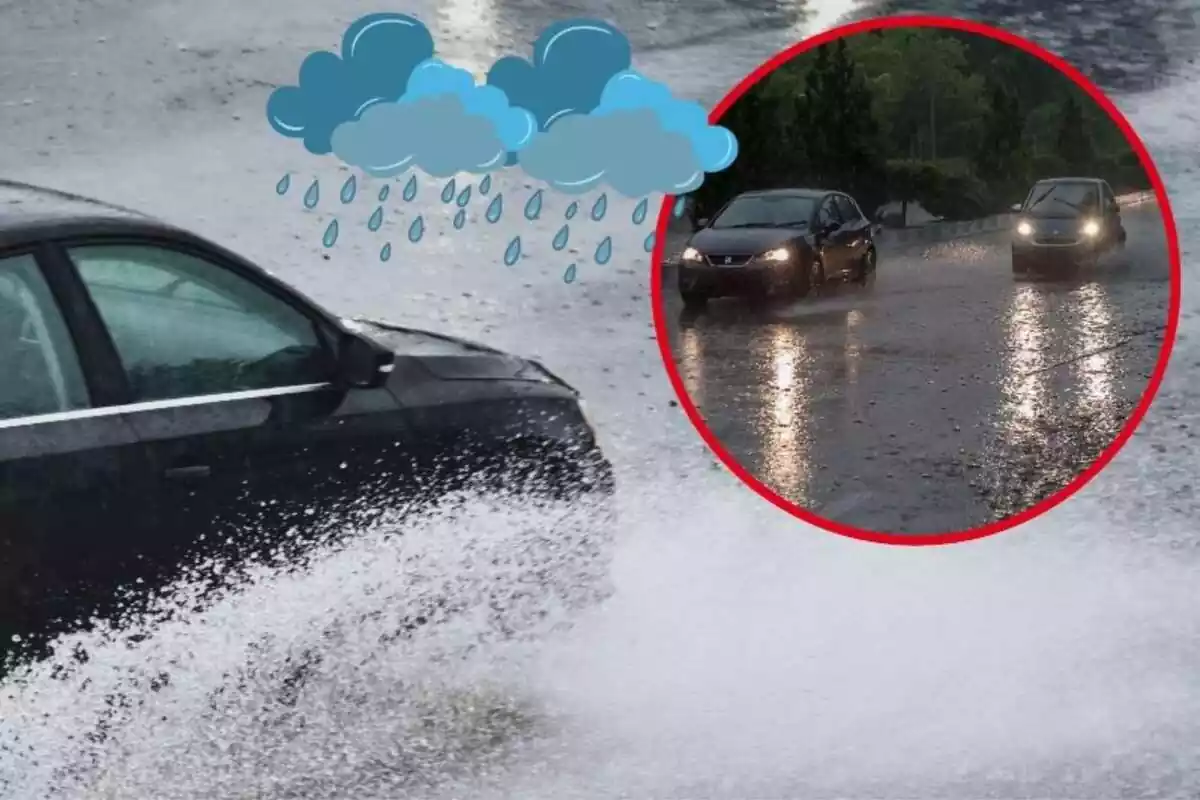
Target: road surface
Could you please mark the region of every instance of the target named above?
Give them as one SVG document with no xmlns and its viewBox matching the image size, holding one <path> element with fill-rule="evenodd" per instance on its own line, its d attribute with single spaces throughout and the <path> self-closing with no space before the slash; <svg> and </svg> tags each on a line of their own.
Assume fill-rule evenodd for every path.
<svg viewBox="0 0 1200 800">
<path fill-rule="evenodd" d="M 886 533 L 941 533 L 962 530 L 1019 512 L 1066 485 L 1115 439 L 1147 386 L 1163 342 L 1169 299 L 1169 266 L 1165 230 L 1157 206 L 1148 203 L 1125 213 L 1129 238 L 1124 259 L 1112 259 L 1090 277 L 1071 281 L 1017 282 L 1012 277 L 1003 233 L 883 253 L 874 288 L 845 287 L 781 307 L 759 306 L 736 299 L 714 301 L 704 313 L 685 312 L 671 282 L 664 292 L 671 349 L 688 394 L 728 454 L 778 494 L 828 519 Z"/>
</svg>

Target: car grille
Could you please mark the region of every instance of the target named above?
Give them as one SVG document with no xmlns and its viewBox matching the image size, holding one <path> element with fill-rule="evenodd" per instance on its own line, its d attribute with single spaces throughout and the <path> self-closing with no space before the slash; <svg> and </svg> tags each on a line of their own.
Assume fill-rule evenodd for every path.
<svg viewBox="0 0 1200 800">
<path fill-rule="evenodd" d="M 706 257 L 710 265 L 719 267 L 728 266 L 740 266 L 744 265 L 750 261 L 753 256 L 743 255 L 728 255 L 708 254 Z"/>
<path fill-rule="evenodd" d="M 1036 244 L 1049 245 L 1070 245 L 1075 244 L 1079 241 L 1076 236 L 1064 234 L 1050 234 L 1046 235 L 1037 235 L 1034 240 Z"/>
</svg>

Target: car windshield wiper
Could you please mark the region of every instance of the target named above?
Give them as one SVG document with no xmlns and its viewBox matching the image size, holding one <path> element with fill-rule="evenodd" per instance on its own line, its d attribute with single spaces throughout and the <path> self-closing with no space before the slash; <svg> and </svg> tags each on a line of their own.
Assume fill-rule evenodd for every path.
<svg viewBox="0 0 1200 800">
<path fill-rule="evenodd" d="M 770 227 L 774 227 L 771 223 L 759 222 L 752 223 L 742 223 L 727 225 L 718 225 L 710 226 L 716 229 L 728 229 L 747 228 Z"/>
</svg>

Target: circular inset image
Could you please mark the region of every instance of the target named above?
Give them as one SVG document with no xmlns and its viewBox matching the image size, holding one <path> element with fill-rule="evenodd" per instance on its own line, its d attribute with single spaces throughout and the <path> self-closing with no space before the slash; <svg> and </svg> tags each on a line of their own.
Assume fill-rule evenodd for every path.
<svg viewBox="0 0 1200 800">
<path fill-rule="evenodd" d="M 770 60 L 733 90 L 711 116 L 738 136 L 739 158 L 688 196 L 665 198 L 659 222 L 653 281 L 655 326 L 667 371 L 689 417 L 723 462 L 761 495 L 805 521 L 850 537 L 896 544 L 941 544 L 988 536 L 1032 519 L 1066 499 L 1095 476 L 1127 440 L 1153 399 L 1169 359 L 1179 313 L 1180 269 L 1177 237 L 1163 184 L 1144 146 L 1116 106 L 1076 69 L 1028 41 L 989 26 L 948 18 L 907 15 L 860 22 L 815 36 Z"/>
</svg>

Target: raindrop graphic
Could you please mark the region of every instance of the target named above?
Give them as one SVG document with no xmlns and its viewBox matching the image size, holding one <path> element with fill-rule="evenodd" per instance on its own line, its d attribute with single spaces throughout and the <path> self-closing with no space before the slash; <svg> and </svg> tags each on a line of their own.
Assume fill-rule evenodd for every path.
<svg viewBox="0 0 1200 800">
<path fill-rule="evenodd" d="M 416 176 L 412 175 L 406 184 L 403 193 L 403 199 L 406 201 L 411 201 L 416 197 L 418 186 Z"/>
<path fill-rule="evenodd" d="M 381 203 L 386 201 L 390 193 L 390 184 L 386 184 L 381 187 L 378 197 L 379 202 Z"/>
<path fill-rule="evenodd" d="M 454 179 L 452 177 L 444 187 L 441 194 L 442 202 L 447 203 L 451 202 L 455 195 L 456 189 L 456 184 Z"/>
<path fill-rule="evenodd" d="M 379 257 L 381 262 L 385 262 L 390 259 L 392 252 L 392 246 L 390 242 L 389 243 L 385 243 L 381 249 Z"/>
<path fill-rule="evenodd" d="M 593 206 L 590 214 L 592 221 L 599 221 L 603 219 L 607 211 L 607 207 L 608 203 L 606 194 L 601 194 Z"/>
<path fill-rule="evenodd" d="M 577 265 L 573 262 L 565 269 L 563 276 L 563 281 L 569 284 L 575 281 L 577 274 Z"/>
<path fill-rule="evenodd" d="M 578 211 L 578 202 L 572 202 L 566 210 L 565 214 L 565 218 L 569 220 L 573 219 L 576 215 Z"/>
<path fill-rule="evenodd" d="M 504 254 L 504 263 L 508 266 L 514 265 L 521 255 L 521 241 L 520 236 L 516 236 L 510 242 Z"/>
<path fill-rule="evenodd" d="M 277 182 L 275 189 L 278 195 L 285 195 L 289 190 L 291 181 L 290 174 L 286 174 Z"/>
<path fill-rule="evenodd" d="M 467 186 L 459 193 L 456 202 L 459 207 L 462 208 L 466 207 L 469 202 L 471 195 L 471 187 Z"/>
<path fill-rule="evenodd" d="M 595 261 L 599 264 L 607 264 L 612 255 L 612 242 L 611 237 L 606 236 L 601 242 L 597 248 L 595 254 Z"/>
<path fill-rule="evenodd" d="M 368 221 L 368 229 L 373 232 L 378 231 L 382 225 L 383 219 L 383 207 L 379 206 L 371 215 Z"/>
<path fill-rule="evenodd" d="M 319 201 L 320 193 L 318 180 L 314 180 L 306 192 L 303 198 L 304 206 L 309 209 L 315 208 Z"/>
<path fill-rule="evenodd" d="M 347 204 L 353 201 L 357 193 L 357 184 L 356 177 L 352 175 L 345 181 L 340 192 L 340 199 L 343 204 Z"/>
<path fill-rule="evenodd" d="M 524 209 L 524 214 L 527 219 L 532 221 L 538 219 L 541 213 L 543 204 L 543 190 L 538 189 L 530 198 L 527 202 Z"/>
<path fill-rule="evenodd" d="M 423 236 L 425 231 L 424 221 L 422 216 L 418 216 L 411 224 L 408 230 L 408 238 L 410 242 L 415 243 L 419 242 Z"/>
<path fill-rule="evenodd" d="M 487 208 L 485 214 L 486 219 L 490 223 L 496 223 L 500 218 L 503 211 L 503 194 L 498 194 L 491 202 Z"/>
<path fill-rule="evenodd" d="M 642 199 L 636 206 L 632 215 L 632 220 L 635 225 L 639 225 L 643 223 L 647 215 L 648 207 L 648 199 Z"/>
<path fill-rule="evenodd" d="M 453 222 L 454 228 L 460 230 L 464 227 L 466 220 L 466 214 L 465 210 L 461 209 L 455 215 Z"/>
<path fill-rule="evenodd" d="M 486 195 L 490 192 L 492 181 L 490 173 L 483 178 L 479 185 L 479 190 L 482 195 Z"/>
<path fill-rule="evenodd" d="M 322 239 L 324 246 L 328 248 L 334 246 L 337 240 L 339 233 L 339 226 L 337 220 L 333 219 L 329 224 L 324 234 Z"/>
<path fill-rule="evenodd" d="M 554 250 L 559 251 L 566 247 L 569 237 L 569 226 L 564 224 L 556 233 L 552 242 L 552 246 Z"/>
<path fill-rule="evenodd" d="M 650 233 L 645 239 L 643 243 L 644 250 L 648 253 L 653 251 L 655 245 L 656 237 L 656 233 Z"/>
<path fill-rule="evenodd" d="M 682 217 L 686 207 L 686 196 L 679 196 L 676 200 L 673 210 L 673 216 L 678 219 L 678 218 Z"/>
</svg>

